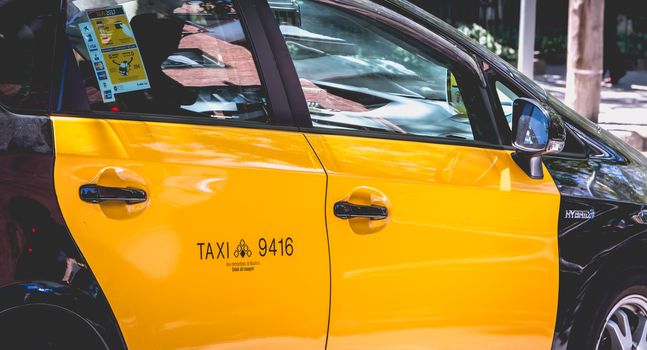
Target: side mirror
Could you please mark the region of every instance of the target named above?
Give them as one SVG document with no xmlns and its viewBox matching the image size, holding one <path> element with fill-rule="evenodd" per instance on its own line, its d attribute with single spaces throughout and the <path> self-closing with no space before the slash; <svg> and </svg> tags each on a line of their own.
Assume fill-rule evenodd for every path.
<svg viewBox="0 0 647 350">
<path fill-rule="evenodd" d="M 559 115 L 548 106 L 534 100 L 523 98 L 514 100 L 513 107 L 512 130 L 512 144 L 516 151 L 513 155 L 513 159 L 524 171 L 529 176 L 534 179 L 543 179 L 542 155 L 558 153 L 562 151 L 565 145 L 566 135 L 564 125 Z"/>
</svg>

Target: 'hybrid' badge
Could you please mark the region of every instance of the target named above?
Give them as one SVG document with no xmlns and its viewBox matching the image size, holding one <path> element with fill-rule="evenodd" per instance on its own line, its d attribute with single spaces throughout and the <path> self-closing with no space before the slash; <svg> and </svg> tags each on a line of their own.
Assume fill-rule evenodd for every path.
<svg viewBox="0 0 647 350">
<path fill-rule="evenodd" d="M 568 219 L 593 219 L 595 216 L 595 212 L 594 208 L 589 210 L 566 210 L 565 213 L 565 218 Z"/>
</svg>

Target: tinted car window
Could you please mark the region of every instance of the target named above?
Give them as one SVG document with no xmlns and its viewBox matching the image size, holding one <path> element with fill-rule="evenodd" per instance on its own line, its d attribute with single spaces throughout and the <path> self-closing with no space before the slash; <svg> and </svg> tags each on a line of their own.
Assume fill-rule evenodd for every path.
<svg viewBox="0 0 647 350">
<path fill-rule="evenodd" d="M 347 130 L 360 130 L 468 140 L 475 140 L 470 119 L 473 97 L 466 91 L 460 74 L 452 68 L 451 62 L 424 45 L 411 39 L 404 30 L 395 28 L 394 23 L 380 17 L 382 9 L 369 12 L 359 8 L 364 2 L 360 1 L 333 2 L 315 0 L 293 1 L 269 1 L 275 13 L 295 66 L 307 101 L 314 127 Z"/>
<path fill-rule="evenodd" d="M 30 109 L 47 110 L 49 103 L 50 73 L 52 66 L 52 57 L 54 37 L 53 22 L 53 12 L 55 8 L 55 1 L 10 0 L 12 1 L 0 1 L 0 103 L 10 107 L 21 109 Z"/>
<path fill-rule="evenodd" d="M 251 48 L 236 10 L 230 1 L 207 2 L 195 1 L 110 1 L 106 0 L 80 1 L 68 1 L 68 22 L 66 30 L 81 74 L 90 110 L 187 116 L 266 123 L 268 120 L 268 103 L 265 91 L 256 67 Z"/>
</svg>

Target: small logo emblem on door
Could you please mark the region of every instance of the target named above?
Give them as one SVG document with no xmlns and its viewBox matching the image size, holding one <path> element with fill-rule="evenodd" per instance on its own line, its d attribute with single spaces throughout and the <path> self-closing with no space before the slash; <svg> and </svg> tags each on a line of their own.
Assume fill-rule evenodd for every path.
<svg viewBox="0 0 647 350">
<path fill-rule="evenodd" d="M 252 251 L 251 250 L 244 240 L 243 238 L 239 243 L 239 244 L 234 252 L 234 256 L 242 258 L 246 257 L 250 257 L 252 255 Z"/>
</svg>

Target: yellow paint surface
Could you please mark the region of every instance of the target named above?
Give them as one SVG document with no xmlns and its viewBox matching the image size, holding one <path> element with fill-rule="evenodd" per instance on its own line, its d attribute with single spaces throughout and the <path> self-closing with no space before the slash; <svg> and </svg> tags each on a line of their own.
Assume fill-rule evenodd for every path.
<svg viewBox="0 0 647 350">
<path fill-rule="evenodd" d="M 324 217 L 325 174 L 303 135 L 298 133 L 222 127 L 112 120 L 53 117 L 56 147 L 55 186 L 65 220 L 107 297 L 130 349 L 324 349 L 329 301 L 329 266 Z M 142 188 L 149 194 L 148 202 L 132 205 L 121 203 L 90 204 L 79 200 L 79 187 L 89 182 L 105 186 Z M 206 251 L 200 254 L 199 242 L 212 244 L 213 257 L 218 258 L 217 242 L 229 242 L 230 259 L 204 259 Z M 276 256 L 269 252 L 260 257 L 259 238 L 275 239 Z M 234 257 L 234 251 L 242 238 L 253 253 L 250 257 Z M 292 256 L 287 256 L 285 239 L 292 238 Z M 255 270 L 233 272 L 241 263 Z M 284 240 L 284 256 L 280 255 L 279 238 Z"/>
<path fill-rule="evenodd" d="M 370 349 L 550 349 L 556 316 L 558 292 L 558 264 L 557 229 L 559 194 L 547 170 L 544 180 L 530 180 L 512 160 L 510 152 L 467 147 L 343 136 L 308 134 L 308 138 L 329 174 L 327 213 L 332 267 L 332 296 L 329 350 Z M 334 202 L 346 200 L 356 204 L 387 206 L 390 214 L 387 220 L 337 219 L 332 210 Z"/>
<path fill-rule="evenodd" d="M 510 152 L 457 146 L 328 135 L 306 135 L 328 173 L 328 191 L 326 196 L 326 175 L 303 134 L 291 132 L 144 122 L 54 117 L 56 148 L 55 185 L 65 220 L 108 298 L 130 349 L 324 349 L 330 289 L 332 285 L 329 349 L 550 349 L 557 307 L 558 277 L 557 222 L 559 195 L 547 170 L 544 180 L 530 180 L 512 160 Z M 91 204 L 80 201 L 77 189 L 85 183 L 146 189 L 149 201 L 133 205 L 119 203 Z M 343 200 L 358 204 L 387 206 L 390 216 L 385 220 L 337 219 L 332 211 L 335 202 Z M 253 255 L 245 258 L 205 259 L 196 243 L 210 241 L 217 256 L 216 242 L 230 242 L 231 255 L 243 238 Z M 261 255 L 259 238 L 280 239 L 292 238 L 293 255 Z M 332 270 L 329 278 L 324 212 L 328 221 Z M 230 262 L 251 265 L 254 271 L 233 272 Z"/>
</svg>

